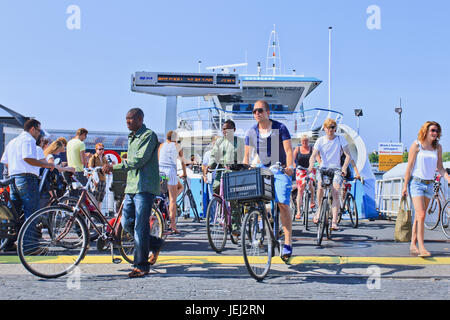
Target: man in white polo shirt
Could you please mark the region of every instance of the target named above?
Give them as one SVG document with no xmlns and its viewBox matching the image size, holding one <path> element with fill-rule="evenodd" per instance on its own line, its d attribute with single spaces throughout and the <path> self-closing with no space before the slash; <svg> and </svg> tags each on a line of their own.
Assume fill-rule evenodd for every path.
<svg viewBox="0 0 450 320">
<path fill-rule="evenodd" d="M 25 218 L 28 219 L 39 207 L 39 169 L 44 168 L 55 169 L 54 164 L 47 163 L 45 160 L 39 160 L 37 151 L 36 140 L 39 136 L 41 132 L 41 123 L 35 119 L 30 119 L 24 123 L 24 130 L 20 135 L 9 142 L 1 159 L 1 163 L 5 164 L 8 169 L 8 175 L 15 178 L 14 184 L 11 185 L 11 198 L 14 204 L 18 207 L 22 206 Z"/>
</svg>

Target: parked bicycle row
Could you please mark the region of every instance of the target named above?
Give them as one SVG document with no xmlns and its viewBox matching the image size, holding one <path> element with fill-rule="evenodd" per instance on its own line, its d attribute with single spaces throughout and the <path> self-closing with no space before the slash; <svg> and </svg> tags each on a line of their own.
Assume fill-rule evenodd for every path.
<svg viewBox="0 0 450 320">
<path fill-rule="evenodd" d="M 156 263 L 168 234 L 177 235 L 180 231 L 177 226 L 177 219 L 180 214 L 178 198 L 188 199 L 191 207 L 197 207 L 186 181 L 186 162 L 182 161 L 181 181 L 177 175 L 177 159 L 184 159 L 175 131 L 168 132 L 165 142 L 160 144 L 155 133 L 144 125 L 144 115 L 141 109 L 133 108 L 126 114 L 126 124 L 130 131 L 127 160 L 117 164 L 109 163 L 101 158 L 90 168 L 86 168 L 87 156 L 83 150 L 82 140 L 88 132 L 78 131 L 76 139 L 69 141 L 68 166 L 63 167 L 49 159 L 42 159 L 37 154 L 36 140 L 40 134 L 40 122 L 30 119 L 25 125 L 25 132 L 9 143 L 2 158 L 12 180 L 3 181 L 3 185 L 11 184 L 12 203 L 20 201 L 18 212 L 23 212 L 23 224 L 18 235 L 17 250 L 22 263 L 33 274 L 43 277 L 58 277 L 71 271 L 85 256 L 91 240 L 96 237 L 98 250 L 111 250 L 112 260 L 116 264 L 124 259 L 134 265 L 128 277 L 143 277 L 149 273 L 150 266 Z M 244 139 L 235 135 L 236 127 L 232 120 L 225 121 L 222 128 L 223 136 L 215 141 L 204 167 L 212 174 L 210 198 L 206 216 L 206 229 L 211 246 L 217 251 L 222 249 L 229 233 L 233 241 L 241 243 L 243 257 L 249 272 L 255 279 L 262 280 L 270 269 L 271 259 L 277 249 L 282 260 L 288 262 L 293 253 L 292 240 L 292 223 L 296 216 L 308 223 L 309 210 L 313 208 L 313 221 L 317 226 L 317 244 L 320 245 L 324 235 L 331 237 L 332 231 L 339 230 L 338 223 L 345 211 L 356 228 L 358 224 L 357 206 L 350 191 L 349 165 L 353 167 L 353 178 L 359 178 L 359 172 L 351 156 L 345 138 L 336 134 L 337 124 L 333 119 L 327 119 L 322 126 L 326 134 L 319 138 L 311 149 L 305 136 L 302 146 L 293 150 L 289 131 L 282 123 L 270 119 L 270 108 L 265 100 L 254 103 L 253 113 L 256 124 L 248 130 Z M 411 193 L 416 211 L 411 252 L 420 256 L 430 256 L 423 246 L 423 217 L 429 201 L 428 175 L 437 171 L 449 181 L 449 177 L 442 167 L 442 151 L 436 141 L 440 135 L 440 127 L 434 122 L 424 124 L 426 133 L 413 148 L 418 148 L 411 155 L 408 174 L 412 169 L 414 178 L 411 184 Z M 102 215 L 100 205 L 105 188 L 101 187 L 102 175 L 125 173 L 123 199 L 114 219 L 109 219 Z M 64 172 L 64 184 L 69 193 L 56 196 L 49 205 L 38 210 L 39 181 L 37 171 L 39 167 Z M 60 264 L 43 263 L 50 258 L 60 258 Z M 195 221 L 201 221 L 199 214 L 194 210 Z M 115 256 L 115 249 L 119 249 L 121 258 Z M 293 178 L 297 195 L 293 196 Z M 100 145 L 96 152 L 102 152 Z M 435 144 L 435 149 L 428 151 Z"/>
</svg>

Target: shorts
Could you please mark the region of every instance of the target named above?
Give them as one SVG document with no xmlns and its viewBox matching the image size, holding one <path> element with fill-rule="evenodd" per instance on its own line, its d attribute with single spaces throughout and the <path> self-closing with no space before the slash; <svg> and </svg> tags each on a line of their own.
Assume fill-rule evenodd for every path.
<svg viewBox="0 0 450 320">
<path fill-rule="evenodd" d="M 105 195 L 106 185 L 106 181 L 104 181 L 100 180 L 94 190 L 93 194 L 97 201 L 102 203 Z"/>
<path fill-rule="evenodd" d="M 423 182 L 417 180 L 412 177 L 408 186 L 409 188 L 410 198 L 422 196 L 423 197 L 432 198 L 434 194 L 434 183 L 431 183 L 427 184 Z"/>
<path fill-rule="evenodd" d="M 275 202 L 290 205 L 290 201 L 292 188 L 292 180 L 290 176 L 289 176 L 284 173 L 275 173 L 274 171 L 274 178 L 275 198 Z"/>
<path fill-rule="evenodd" d="M 341 169 L 333 169 L 334 171 L 333 184 L 335 184 L 341 186 L 343 182 L 343 177 L 341 171 Z M 323 183 L 322 182 L 322 178 L 320 169 L 318 170 L 317 171 L 316 178 L 319 184 Z"/>
<path fill-rule="evenodd" d="M 301 170 L 297 169 L 296 172 L 296 178 L 297 186 L 300 186 L 304 184 L 307 176 L 307 171 L 305 170 Z M 314 168 L 312 172 L 309 176 L 312 181 L 315 181 L 316 170 Z"/>
<path fill-rule="evenodd" d="M 168 177 L 168 185 L 173 186 L 173 185 L 177 185 L 178 183 L 177 169 L 175 167 L 163 166 L 159 166 L 159 171 L 163 174 Z"/>
</svg>

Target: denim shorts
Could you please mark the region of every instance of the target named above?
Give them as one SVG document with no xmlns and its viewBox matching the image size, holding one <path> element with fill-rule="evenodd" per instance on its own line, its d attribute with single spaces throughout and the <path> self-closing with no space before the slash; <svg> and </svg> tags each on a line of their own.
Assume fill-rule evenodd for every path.
<svg viewBox="0 0 450 320">
<path fill-rule="evenodd" d="M 275 198 L 275 202 L 280 203 L 284 203 L 282 204 L 289 205 L 290 203 L 290 199 L 292 188 L 292 178 L 284 173 L 276 172 L 274 172 L 274 176 Z"/>
<path fill-rule="evenodd" d="M 434 183 L 427 184 L 419 181 L 415 179 L 412 177 L 409 183 L 409 190 L 410 196 L 411 198 L 420 196 L 429 198 L 433 198 L 432 197 L 434 193 Z"/>
</svg>

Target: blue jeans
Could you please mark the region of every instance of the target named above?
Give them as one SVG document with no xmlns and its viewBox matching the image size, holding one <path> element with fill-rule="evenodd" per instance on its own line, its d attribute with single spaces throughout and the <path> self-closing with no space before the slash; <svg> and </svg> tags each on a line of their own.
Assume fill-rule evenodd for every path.
<svg viewBox="0 0 450 320">
<path fill-rule="evenodd" d="M 163 240 L 150 234 L 150 218 L 152 206 L 155 198 L 155 195 L 145 192 L 144 193 L 130 194 L 126 194 L 124 202 L 121 223 L 125 231 L 134 236 L 134 267 L 146 272 L 150 270 L 150 265 L 148 261 L 150 251 L 156 252 L 162 247 Z"/>
<path fill-rule="evenodd" d="M 25 219 L 27 219 L 35 212 L 39 209 L 40 202 L 39 191 L 39 180 L 37 176 L 15 176 L 15 182 L 11 186 L 11 199 L 20 214 L 20 209 L 22 207 Z M 27 230 L 27 232 L 24 236 L 24 248 L 31 251 L 35 250 L 38 246 L 38 242 L 41 235 L 37 229 L 31 225 Z"/>
</svg>

